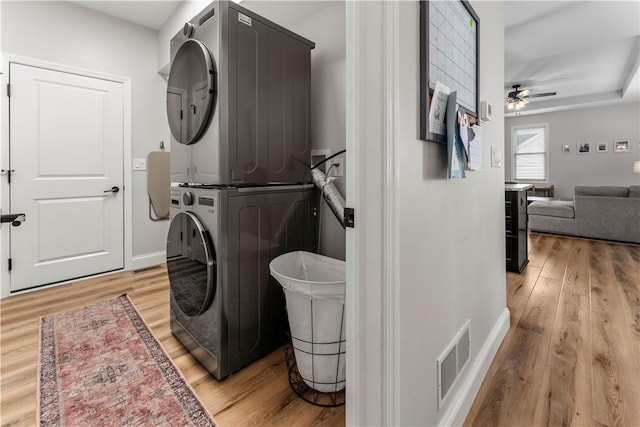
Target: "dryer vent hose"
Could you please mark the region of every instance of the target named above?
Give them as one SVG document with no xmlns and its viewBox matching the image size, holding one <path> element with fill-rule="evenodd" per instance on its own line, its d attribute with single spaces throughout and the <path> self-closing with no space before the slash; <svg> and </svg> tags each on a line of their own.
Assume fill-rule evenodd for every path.
<svg viewBox="0 0 640 427">
<path fill-rule="evenodd" d="M 322 193 L 323 197 L 342 226 L 345 229 L 344 210 L 346 202 L 344 198 L 334 184 L 328 181 L 326 176 L 323 172 L 316 168 L 312 170 L 312 178 L 315 186 L 319 188 Z"/>
</svg>

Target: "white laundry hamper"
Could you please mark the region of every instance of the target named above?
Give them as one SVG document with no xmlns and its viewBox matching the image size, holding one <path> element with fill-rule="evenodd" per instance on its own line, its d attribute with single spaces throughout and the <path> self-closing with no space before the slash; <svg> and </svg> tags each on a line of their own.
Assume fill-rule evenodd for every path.
<svg viewBox="0 0 640 427">
<path fill-rule="evenodd" d="M 289 380 L 292 387 L 297 394 L 306 400 L 322 406 L 336 406 L 344 403 L 344 395 L 346 368 L 345 310 L 346 266 L 343 261 L 304 251 L 296 251 L 279 256 L 270 263 L 270 272 L 283 288 L 285 296 L 292 348 L 296 359 L 291 362 L 291 348 L 285 349 L 289 371 Z M 330 401 L 318 401 L 317 392 L 330 394 Z M 313 392 L 313 401 L 303 394 L 308 387 Z M 297 372 L 292 372 L 292 368 L 297 368 Z"/>
</svg>

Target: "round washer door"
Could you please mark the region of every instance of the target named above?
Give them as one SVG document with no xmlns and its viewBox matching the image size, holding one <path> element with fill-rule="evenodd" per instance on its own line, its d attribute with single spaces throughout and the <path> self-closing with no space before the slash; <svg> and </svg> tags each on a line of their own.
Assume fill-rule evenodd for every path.
<svg viewBox="0 0 640 427">
<path fill-rule="evenodd" d="M 185 315 L 190 316 L 200 315 L 209 308 L 214 298 L 216 290 L 216 269 L 215 252 L 208 232 L 197 217 L 189 212 L 180 212 L 172 220 L 169 231 L 167 243 L 167 266 L 171 292 L 178 306 Z"/>
<path fill-rule="evenodd" d="M 217 94 L 215 88 L 215 81 L 216 75 L 215 64 L 208 50 L 204 44 L 197 40 L 189 39 L 178 50 L 172 62 L 168 81 L 167 94 L 167 112 L 169 125 L 173 136 L 179 143 L 188 145 L 197 142 L 204 132 L 215 109 L 215 101 Z"/>
</svg>

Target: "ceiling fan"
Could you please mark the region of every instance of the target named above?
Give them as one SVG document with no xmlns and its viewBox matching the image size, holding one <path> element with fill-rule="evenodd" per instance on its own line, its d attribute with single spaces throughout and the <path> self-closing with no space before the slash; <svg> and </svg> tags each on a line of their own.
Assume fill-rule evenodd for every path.
<svg viewBox="0 0 640 427">
<path fill-rule="evenodd" d="M 514 90 L 508 93 L 506 101 L 508 109 L 522 109 L 527 102 L 529 98 L 536 98 L 540 97 L 553 96 L 557 94 L 557 92 L 536 93 L 532 93 L 531 89 L 520 89 L 521 84 L 517 84 L 512 86 Z"/>
</svg>

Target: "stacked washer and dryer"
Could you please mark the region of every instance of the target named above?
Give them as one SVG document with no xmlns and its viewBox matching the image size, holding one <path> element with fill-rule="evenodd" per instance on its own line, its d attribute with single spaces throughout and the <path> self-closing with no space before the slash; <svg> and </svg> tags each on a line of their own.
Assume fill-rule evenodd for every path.
<svg viewBox="0 0 640 427">
<path fill-rule="evenodd" d="M 215 378 L 222 379 L 278 347 L 284 342 L 284 306 L 280 288 L 269 276 L 269 262 L 278 255 L 295 250 L 315 250 L 317 198 L 314 193 L 309 166 L 311 146 L 310 135 L 310 52 L 315 44 L 232 2 L 216 1 L 190 21 L 171 41 L 171 67 L 167 91 L 167 114 L 172 135 L 171 156 L 171 222 L 167 242 L 167 262 L 170 284 L 170 319 L 172 332 Z"/>
</svg>

